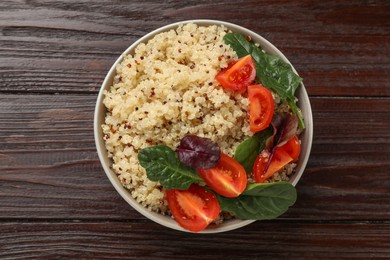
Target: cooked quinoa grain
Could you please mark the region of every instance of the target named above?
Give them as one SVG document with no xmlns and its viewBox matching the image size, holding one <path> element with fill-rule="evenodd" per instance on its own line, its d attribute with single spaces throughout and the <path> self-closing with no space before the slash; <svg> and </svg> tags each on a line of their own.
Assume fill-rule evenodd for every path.
<svg viewBox="0 0 390 260">
<path fill-rule="evenodd" d="M 195 134 L 201 137 L 207 137 L 219 144 L 223 152 L 229 155 L 233 155 L 237 145 L 252 134 L 249 129 L 248 99 L 239 94 L 225 91 L 215 79 L 216 74 L 231 61 L 237 59 L 237 55 L 229 46 L 224 44 L 223 37 L 227 32 L 226 28 L 219 26 L 204 27 L 193 24 L 188 24 L 166 32 L 160 33 L 146 43 L 141 43 L 136 47 L 134 55 L 126 55 L 116 69 L 117 73 L 112 87 L 105 94 L 104 103 L 107 109 L 105 123 L 102 127 L 107 150 L 113 161 L 112 168 L 117 174 L 124 187 L 128 189 L 137 202 L 155 212 L 166 213 L 168 209 L 164 198 L 165 194 L 163 188 L 157 183 L 148 180 L 144 169 L 140 165 L 137 158 L 139 150 L 152 145 L 164 144 L 174 149 L 178 146 L 180 139 L 188 134 Z"/>
</svg>

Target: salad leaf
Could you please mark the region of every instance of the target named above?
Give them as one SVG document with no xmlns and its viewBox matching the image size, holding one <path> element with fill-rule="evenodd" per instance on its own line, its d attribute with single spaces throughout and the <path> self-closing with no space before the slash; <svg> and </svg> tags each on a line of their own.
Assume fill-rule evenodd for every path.
<svg viewBox="0 0 390 260">
<path fill-rule="evenodd" d="M 239 58 L 243 57 L 250 54 L 254 60 L 256 65 L 256 73 L 258 78 L 264 86 L 278 94 L 283 100 L 287 100 L 293 112 L 298 115 L 298 120 L 302 129 L 304 128 L 304 120 L 295 103 L 295 92 L 302 81 L 302 78 L 295 74 L 290 64 L 285 62 L 277 56 L 267 54 L 264 52 L 251 41 L 247 41 L 243 35 L 236 33 L 229 33 L 224 36 L 224 42 L 229 45 L 237 54 Z"/>
<path fill-rule="evenodd" d="M 279 117 L 281 117 L 281 125 L 277 126 L 275 126 L 277 130 L 276 131 L 276 139 L 277 143 L 274 145 L 279 147 L 282 146 L 295 135 L 297 134 L 298 130 L 298 119 L 296 114 L 291 115 L 286 113 L 282 113 L 284 114 L 275 114 L 274 118 Z"/>
<path fill-rule="evenodd" d="M 298 118 L 296 114 L 282 113 L 275 113 L 271 123 L 271 125 L 273 128 L 273 132 L 270 137 L 266 141 L 266 145 L 267 149 L 271 152 L 269 156 L 268 161 L 263 171 L 266 172 L 271 164 L 272 160 L 277 148 L 282 146 L 288 142 L 292 137 L 298 133 Z"/>
<path fill-rule="evenodd" d="M 191 184 L 200 182 L 202 179 L 195 170 L 181 163 L 178 159 L 175 152 L 170 148 L 164 145 L 158 145 L 156 146 L 148 147 L 141 150 L 138 155 L 138 159 L 142 167 L 144 167 L 148 178 L 153 181 L 158 181 L 167 189 L 177 189 L 184 190 L 188 189 Z"/>
<path fill-rule="evenodd" d="M 247 173 L 251 172 L 255 161 L 260 152 L 266 148 L 265 143 L 268 138 L 272 135 L 273 131 L 271 126 L 266 129 L 262 131 L 257 133 L 251 137 L 245 140 L 240 144 L 238 146 L 235 151 L 234 158 L 243 166 Z"/>
<path fill-rule="evenodd" d="M 189 134 L 182 138 L 179 145 L 176 150 L 179 160 L 184 164 L 193 168 L 200 169 L 207 169 L 212 168 L 218 165 L 220 158 L 220 149 L 218 145 L 208 138 L 204 138 Z"/>
<path fill-rule="evenodd" d="M 302 113 L 300 109 L 298 107 L 294 100 L 287 100 L 290 107 L 293 113 L 297 115 L 299 128 L 302 129 L 306 128 L 305 127 L 305 125 Z"/>
<path fill-rule="evenodd" d="M 217 194 L 218 200 L 223 211 L 227 211 L 232 213 L 240 219 L 246 219 L 263 220 L 276 218 L 286 212 L 290 206 L 292 206 L 296 202 L 297 195 L 295 187 L 291 184 L 287 182 L 276 182 L 272 183 L 262 183 L 250 184 L 243 193 L 243 194 L 236 198 L 226 198 Z"/>
<path fill-rule="evenodd" d="M 266 140 L 266 145 L 267 149 L 271 151 L 275 146 L 281 146 L 284 144 L 296 134 L 298 133 L 298 125 L 297 116 L 294 114 L 292 115 L 288 113 L 282 113 L 278 112 L 280 113 L 275 113 L 273 117 L 271 122 L 271 126 L 273 129 L 272 135 Z"/>
</svg>

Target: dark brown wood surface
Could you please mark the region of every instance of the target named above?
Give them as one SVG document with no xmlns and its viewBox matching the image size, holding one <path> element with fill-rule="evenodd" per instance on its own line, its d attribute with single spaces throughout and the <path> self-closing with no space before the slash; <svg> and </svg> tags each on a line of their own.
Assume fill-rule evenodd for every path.
<svg viewBox="0 0 390 260">
<path fill-rule="evenodd" d="M 213 1 L 207 0 L 185 1 L 15 1 L 0 1 L 0 259 L 58 258 L 169 259 L 349 259 L 390 259 L 390 23 L 390 1 Z M 109 68 L 123 50 L 140 37 L 154 29 L 173 22 L 200 18 L 217 19 L 239 24 L 260 34 L 277 46 L 290 60 L 303 78 L 312 104 L 314 120 L 314 138 L 312 152 L 306 171 L 298 184 L 298 202 L 278 220 L 255 223 L 235 231 L 212 235 L 190 234 L 171 230 L 149 221 L 130 207 L 116 192 L 107 179 L 97 157 L 93 136 L 93 113 L 98 91 Z"/>
</svg>

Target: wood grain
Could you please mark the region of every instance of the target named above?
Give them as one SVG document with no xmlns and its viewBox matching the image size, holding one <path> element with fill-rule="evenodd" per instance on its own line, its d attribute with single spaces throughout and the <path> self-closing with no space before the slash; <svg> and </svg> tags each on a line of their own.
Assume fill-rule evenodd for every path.
<svg viewBox="0 0 390 260">
<path fill-rule="evenodd" d="M 118 259 L 227 259 L 375 259 L 388 259 L 390 252 L 390 224 L 376 224 L 356 223 L 347 225 L 343 224 L 315 224 L 269 223 L 265 224 L 257 222 L 236 231 L 211 235 L 188 234 L 166 229 L 156 224 L 151 225 L 140 222 L 73 222 L 65 223 L 51 222 L 25 223 L 11 222 L 9 223 L 0 223 L 1 232 L 0 237 L 0 257 L 24 259 L 37 258 L 41 259 L 62 257 L 74 259 L 78 258 L 89 259 L 103 258 Z"/>
</svg>

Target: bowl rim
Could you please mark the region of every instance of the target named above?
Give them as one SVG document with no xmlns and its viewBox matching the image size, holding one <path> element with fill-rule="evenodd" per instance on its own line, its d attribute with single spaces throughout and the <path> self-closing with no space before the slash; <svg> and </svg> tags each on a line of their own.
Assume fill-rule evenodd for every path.
<svg viewBox="0 0 390 260">
<path fill-rule="evenodd" d="M 107 155 L 107 151 L 104 143 L 101 125 L 104 121 L 105 115 L 105 107 L 103 103 L 104 95 L 104 90 L 109 89 L 116 72 L 116 66 L 123 60 L 124 56 L 132 52 L 140 43 L 145 42 L 162 32 L 177 28 L 181 24 L 193 23 L 199 26 L 208 26 L 212 25 L 223 26 L 232 31 L 251 36 L 254 41 L 259 43 L 263 49 L 276 55 L 286 62 L 290 64 L 294 72 L 298 74 L 289 60 L 271 43 L 260 35 L 250 30 L 239 25 L 224 21 L 208 19 L 195 19 L 193 20 L 187 20 L 171 23 L 156 29 L 148 33 L 130 45 L 116 60 L 108 71 L 100 88 L 96 102 L 94 114 L 94 138 L 99 160 L 109 180 L 116 190 L 125 201 L 137 211 L 145 217 L 159 224 L 175 230 L 192 233 L 192 232 L 185 229 L 180 226 L 171 218 L 158 213 L 152 212 L 134 200 L 128 190 L 124 188 L 116 174 L 110 167 L 112 163 L 108 163 L 110 160 Z M 299 95 L 299 102 L 304 103 L 306 107 L 304 113 L 305 124 L 304 139 L 300 141 L 306 143 L 304 157 L 299 159 L 299 167 L 296 172 L 290 180 L 290 183 L 295 186 L 301 177 L 307 164 L 311 150 L 313 135 L 313 123 L 312 112 L 309 98 L 303 83 L 298 87 Z M 240 228 L 256 221 L 257 220 L 245 220 L 233 219 L 225 222 L 217 227 L 211 226 L 197 233 L 219 233 L 234 230 Z M 302 105 L 298 106 L 302 109 Z"/>
</svg>

